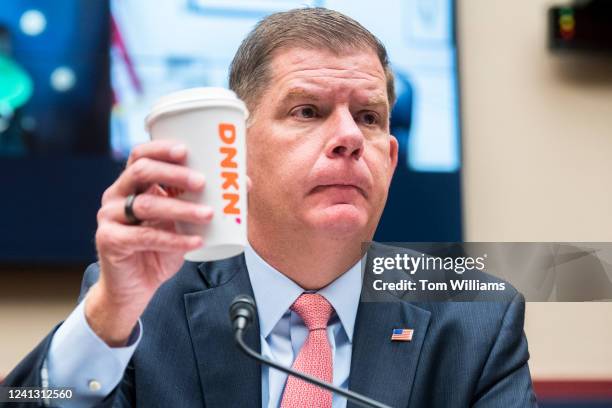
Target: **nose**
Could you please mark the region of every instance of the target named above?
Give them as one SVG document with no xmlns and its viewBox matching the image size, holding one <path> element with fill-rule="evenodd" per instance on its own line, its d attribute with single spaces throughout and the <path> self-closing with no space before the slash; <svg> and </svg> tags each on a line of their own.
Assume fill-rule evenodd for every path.
<svg viewBox="0 0 612 408">
<path fill-rule="evenodd" d="M 332 136 L 326 147 L 326 155 L 330 158 L 351 158 L 357 160 L 363 155 L 364 145 L 364 137 L 362 131 L 356 123 L 351 113 L 347 108 L 343 108 L 336 111 L 332 117 L 332 129 L 330 129 Z"/>
</svg>

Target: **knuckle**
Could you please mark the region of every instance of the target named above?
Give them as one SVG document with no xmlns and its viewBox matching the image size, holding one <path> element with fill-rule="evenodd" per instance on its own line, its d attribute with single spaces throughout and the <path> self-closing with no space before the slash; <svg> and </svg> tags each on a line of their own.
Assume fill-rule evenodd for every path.
<svg viewBox="0 0 612 408">
<path fill-rule="evenodd" d="M 101 199 L 101 203 L 103 204 L 109 201 L 110 198 L 112 194 L 112 186 L 105 189 L 105 190 L 102 195 Z"/>
<path fill-rule="evenodd" d="M 96 232 L 96 243 L 99 249 L 103 251 L 115 248 L 123 248 L 125 243 L 123 238 L 119 231 L 110 225 L 104 224 L 99 227 Z"/>
<path fill-rule="evenodd" d="M 138 160 L 138 158 L 142 156 L 140 152 L 141 152 L 141 148 L 138 146 L 134 146 L 136 147 L 133 147 L 129 155 L 127 163 L 132 163 Z"/>
<path fill-rule="evenodd" d="M 105 220 L 107 215 L 107 211 L 105 207 L 103 206 L 98 210 L 96 218 L 98 223 L 99 224 L 100 224 Z"/>
<path fill-rule="evenodd" d="M 151 228 L 145 228 L 140 235 L 140 239 L 145 243 L 146 243 L 150 245 L 157 243 L 159 240 L 159 235 L 155 229 Z"/>
<path fill-rule="evenodd" d="M 103 225 L 100 225 L 96 231 L 95 238 L 98 247 L 102 248 L 106 248 L 109 244 L 111 240 L 110 238 L 112 234 L 110 233 L 109 228 Z"/>
<path fill-rule="evenodd" d="M 147 194 L 141 194 L 136 197 L 134 204 L 134 211 L 142 216 L 150 215 L 154 208 L 154 199 L 151 195 Z"/>
<path fill-rule="evenodd" d="M 132 149 L 130 153 L 130 156 L 134 159 L 132 160 L 137 160 L 145 156 L 146 146 L 151 143 L 142 143 L 135 145 Z"/>
<path fill-rule="evenodd" d="M 145 180 L 150 170 L 151 160 L 146 158 L 140 158 L 130 167 L 133 177 L 138 180 Z"/>
</svg>

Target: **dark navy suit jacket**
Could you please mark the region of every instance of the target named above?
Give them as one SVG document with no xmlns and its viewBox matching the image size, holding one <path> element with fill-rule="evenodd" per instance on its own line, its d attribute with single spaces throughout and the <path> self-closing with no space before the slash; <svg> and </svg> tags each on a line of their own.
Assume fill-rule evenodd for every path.
<svg viewBox="0 0 612 408">
<path fill-rule="evenodd" d="M 536 406 L 527 362 L 529 357 L 526 338 L 523 331 L 524 313 L 524 298 L 512 288 L 507 301 L 483 302 L 406 302 L 395 299 L 391 302 L 361 302 L 357 313 L 349 381 L 351 389 L 394 407 L 498 407 L 503 408 Z M 237 294 L 253 294 L 244 258 L 240 255 L 226 260 L 199 264 L 187 262 L 178 273 L 158 290 L 142 317 L 144 335 L 126 371 L 122 381 L 101 406 L 180 407 L 261 407 L 261 368 L 257 363 L 243 355 L 234 344 L 227 308 Z M 4 385 L 17 386 L 41 386 L 40 371 L 52 337 L 52 332 L 6 379 Z M 392 328 L 413 328 L 414 336 L 412 342 L 390 342 Z M 81 297 L 98 278 L 99 270 L 95 264 L 87 269 L 83 281 Z M 260 350 L 259 328 L 257 324 L 247 333 L 246 340 L 254 349 Z"/>
</svg>

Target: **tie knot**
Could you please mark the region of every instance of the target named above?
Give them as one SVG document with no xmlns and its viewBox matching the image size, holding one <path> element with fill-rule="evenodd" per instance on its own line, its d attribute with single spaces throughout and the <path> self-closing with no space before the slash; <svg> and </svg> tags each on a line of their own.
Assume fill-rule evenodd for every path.
<svg viewBox="0 0 612 408">
<path fill-rule="evenodd" d="M 326 329 L 333 309 L 331 305 L 323 296 L 316 294 L 303 293 L 293 304 L 290 308 L 294 311 L 301 317 L 309 331 L 317 329 Z"/>
</svg>

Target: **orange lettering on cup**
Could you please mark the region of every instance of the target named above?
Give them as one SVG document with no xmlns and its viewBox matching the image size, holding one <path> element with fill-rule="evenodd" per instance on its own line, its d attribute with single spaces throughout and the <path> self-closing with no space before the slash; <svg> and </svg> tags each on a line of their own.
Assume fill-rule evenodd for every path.
<svg viewBox="0 0 612 408">
<path fill-rule="evenodd" d="M 235 148 L 231 147 L 221 147 L 220 152 L 225 156 L 221 163 L 222 168 L 237 168 L 237 162 L 233 160 L 237 153 Z"/>
<path fill-rule="evenodd" d="M 237 153 L 237 151 L 234 145 L 236 138 L 236 130 L 234 124 L 220 123 L 218 129 L 220 138 L 224 146 L 221 146 L 219 150 L 222 155 L 221 166 L 221 176 L 223 180 L 222 188 L 224 192 L 222 197 L 226 204 L 223 210 L 224 214 L 240 215 L 240 210 L 237 206 L 239 199 L 239 193 L 238 174 L 236 170 L 228 170 L 235 169 L 239 166 L 234 159 Z"/>
<path fill-rule="evenodd" d="M 219 133 L 221 140 L 225 143 L 230 145 L 234 143 L 236 135 L 235 127 L 233 124 L 229 124 L 221 123 L 219 126 Z"/>
<path fill-rule="evenodd" d="M 238 174 L 234 172 L 222 172 L 221 175 L 224 181 L 223 180 L 222 188 L 227 191 L 230 187 L 234 187 L 237 190 L 239 190 L 239 186 L 237 181 L 238 177 Z"/>
<path fill-rule="evenodd" d="M 239 194 L 229 193 L 225 193 L 227 194 L 223 194 L 223 199 L 229 202 L 227 204 L 222 211 L 226 214 L 233 214 L 238 215 L 240 214 L 240 210 L 235 206 L 238 202 L 239 198 Z"/>
</svg>

